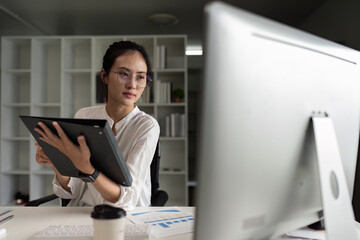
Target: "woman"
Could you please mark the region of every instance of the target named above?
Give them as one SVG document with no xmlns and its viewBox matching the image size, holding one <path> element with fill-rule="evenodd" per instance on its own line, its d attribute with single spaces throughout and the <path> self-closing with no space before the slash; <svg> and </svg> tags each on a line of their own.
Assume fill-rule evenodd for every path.
<svg viewBox="0 0 360 240">
<path fill-rule="evenodd" d="M 61 175 L 39 146 L 35 157 L 38 163 L 52 166 L 55 172 L 53 187 L 55 194 L 60 197 L 71 200 L 68 206 L 92 206 L 105 203 L 118 206 L 130 211 L 137 206 L 150 206 L 151 191 L 150 166 L 159 136 L 160 130 L 158 123 L 154 118 L 139 110 L 135 104 L 151 80 L 148 76 L 151 70 L 148 56 L 143 47 L 129 41 L 122 41 L 111 44 L 104 55 L 101 73 L 102 80 L 107 86 L 108 92 L 107 97 L 108 101 L 105 106 L 97 106 L 80 109 L 75 115 L 76 118 L 106 119 L 110 125 L 133 179 L 132 187 L 124 187 L 114 182 L 94 167 L 90 161 L 90 151 L 83 136 L 78 136 L 78 145 L 73 144 L 62 130 L 59 124 L 55 122 L 53 124 L 58 133 L 59 137 L 51 132 L 44 123 L 39 123 L 40 128 L 36 128 L 37 132 L 41 134 L 41 139 L 64 153 L 73 163 L 76 168 L 84 174 L 90 176 L 94 181 L 90 183 L 84 182 L 80 179 Z"/>
</svg>

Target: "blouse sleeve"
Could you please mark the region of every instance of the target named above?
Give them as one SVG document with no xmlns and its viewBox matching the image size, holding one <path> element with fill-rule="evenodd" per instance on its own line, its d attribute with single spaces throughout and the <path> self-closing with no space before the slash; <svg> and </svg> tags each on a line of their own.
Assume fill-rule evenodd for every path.
<svg viewBox="0 0 360 240">
<path fill-rule="evenodd" d="M 68 199 L 72 199 L 76 198 L 80 191 L 79 189 L 81 188 L 81 180 L 77 178 L 70 177 L 70 180 L 67 186 L 69 187 L 71 192 L 69 192 L 63 188 L 62 187 L 59 182 L 55 175 L 52 183 L 53 185 L 53 190 L 55 194 L 56 195 L 61 198 Z"/>
<path fill-rule="evenodd" d="M 147 124 L 149 127 L 143 127 L 139 131 L 140 133 L 135 143 L 126 160 L 128 168 L 132 176 L 133 180 L 131 187 L 125 187 L 120 185 L 121 191 L 121 195 L 119 199 L 115 204 L 123 207 L 129 210 L 133 209 L 136 207 L 141 191 L 146 179 L 147 174 L 149 174 L 150 165 L 155 151 L 159 136 L 160 130 L 158 123 L 155 121 L 151 121 L 151 124 Z"/>
</svg>

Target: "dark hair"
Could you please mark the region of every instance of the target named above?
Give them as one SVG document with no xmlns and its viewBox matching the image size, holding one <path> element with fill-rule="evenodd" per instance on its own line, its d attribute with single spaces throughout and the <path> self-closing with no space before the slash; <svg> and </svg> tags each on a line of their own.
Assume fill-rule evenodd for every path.
<svg viewBox="0 0 360 240">
<path fill-rule="evenodd" d="M 108 74 L 115 61 L 117 59 L 116 58 L 122 55 L 130 50 L 134 51 L 138 51 L 143 57 L 146 63 L 147 67 L 147 75 L 149 75 L 151 71 L 151 67 L 149 58 L 143 46 L 137 44 L 137 43 L 130 41 L 118 41 L 120 42 L 115 42 L 110 45 L 106 51 L 106 52 L 103 58 L 103 68 Z"/>
</svg>

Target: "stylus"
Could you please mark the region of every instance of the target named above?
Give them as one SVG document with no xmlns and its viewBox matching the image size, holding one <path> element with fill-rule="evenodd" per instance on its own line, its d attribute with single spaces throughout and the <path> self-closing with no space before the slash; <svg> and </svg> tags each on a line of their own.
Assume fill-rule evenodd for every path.
<svg viewBox="0 0 360 240">
<path fill-rule="evenodd" d="M 12 211 L 13 210 L 7 210 L 0 212 L 0 216 L 1 216 Z"/>
<path fill-rule="evenodd" d="M 13 215 L 11 215 L 5 218 L 0 220 L 0 224 L 2 224 L 10 220 L 15 216 Z"/>
</svg>

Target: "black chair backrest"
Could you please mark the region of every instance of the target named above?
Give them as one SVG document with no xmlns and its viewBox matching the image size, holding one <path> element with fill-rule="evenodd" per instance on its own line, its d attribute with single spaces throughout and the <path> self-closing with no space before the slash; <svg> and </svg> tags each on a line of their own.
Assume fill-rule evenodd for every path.
<svg viewBox="0 0 360 240">
<path fill-rule="evenodd" d="M 168 195 L 165 191 L 161 190 L 159 190 L 159 174 L 160 162 L 161 154 L 160 141 L 158 141 L 156 148 L 151 165 L 150 165 L 151 185 L 151 206 L 164 206 L 168 199 Z"/>
<path fill-rule="evenodd" d="M 159 189 L 159 168 L 161 155 L 160 142 L 158 141 L 154 155 L 150 166 L 151 184 L 151 195 L 154 197 Z"/>
</svg>

